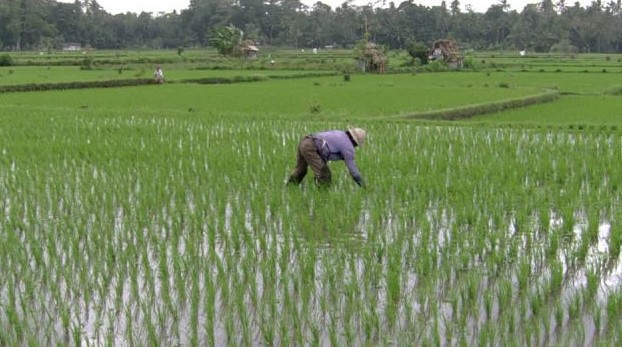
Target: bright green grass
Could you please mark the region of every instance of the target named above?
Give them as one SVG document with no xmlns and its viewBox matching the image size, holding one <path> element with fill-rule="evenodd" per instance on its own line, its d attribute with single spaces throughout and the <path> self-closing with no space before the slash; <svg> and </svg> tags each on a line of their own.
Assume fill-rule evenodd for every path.
<svg viewBox="0 0 622 347">
<path fill-rule="evenodd" d="M 619 101 L 603 92 L 618 84 L 613 74 L 492 73 L 355 76 L 347 83 L 342 76 L 223 85 L 169 84 L 143 87 L 0 95 L 0 288 L 0 345 L 142 345 L 412 345 L 541 345 L 553 342 L 564 345 L 612 344 L 620 338 L 620 207 L 621 150 L 618 129 L 607 125 L 603 131 L 579 131 L 579 127 L 501 128 L 487 124 L 392 122 L 383 118 L 407 111 L 454 107 L 534 94 L 548 88 L 581 95 L 562 96 L 557 102 L 475 119 L 483 123 L 576 124 L 592 118 L 594 124 L 616 125 Z M 357 150 L 357 163 L 369 187 L 362 191 L 352 181 L 342 163 L 332 163 L 334 186 L 325 192 L 315 189 L 309 176 L 303 187 L 284 187 L 284 182 L 295 161 L 296 145 L 302 135 L 327 128 L 345 128 L 353 123 L 369 130 L 367 145 Z"/>
<path fill-rule="evenodd" d="M 492 52 L 478 52 L 476 53 L 468 52 L 467 56 L 476 59 L 482 59 L 499 63 L 516 62 L 526 63 L 531 62 L 548 65 L 555 65 L 569 63 L 591 65 L 595 64 L 604 65 L 618 65 L 622 60 L 622 54 L 602 54 L 592 53 L 570 54 L 542 53 L 527 52 L 526 56 L 520 56 L 518 51 L 507 51 L 501 52 L 496 51 Z"/>
<path fill-rule="evenodd" d="M 556 73 L 609 73 L 618 74 L 622 73 L 622 55 L 588 54 L 567 55 L 559 54 L 547 54 L 529 53 L 522 58 L 517 52 L 480 52 L 475 54 L 471 53 L 467 54 L 467 60 L 472 63 L 475 68 L 482 70 L 516 72 L 523 71 L 527 72 Z"/>
<path fill-rule="evenodd" d="M 503 81 L 507 83 L 511 86 L 530 86 L 549 89 L 555 89 L 563 93 L 596 94 L 600 94 L 613 87 L 622 85 L 622 74 L 610 73 L 566 73 L 544 72 L 504 72 L 490 72 L 481 74 L 489 77 L 493 80 Z M 465 78 L 466 81 L 471 78 L 470 76 Z"/>
<path fill-rule="evenodd" d="M 354 75 L 349 83 L 339 76 L 217 85 L 206 85 L 171 83 L 165 85 L 114 89 L 88 89 L 68 92 L 18 93 L 0 95 L 0 103 L 7 111 L 27 107 L 41 110 L 59 108 L 67 110 L 86 109 L 114 110 L 121 113 L 132 113 L 137 111 L 164 112 L 173 115 L 184 115 L 190 113 L 220 117 L 287 119 L 344 120 L 352 122 L 356 119 L 391 117 L 409 113 L 456 107 L 536 94 L 546 89 L 556 89 L 563 95 L 556 102 L 471 118 L 471 122 L 573 125 L 617 125 L 621 123 L 619 115 L 620 97 L 606 95 L 607 90 L 620 88 L 619 76 L 615 74 L 590 73 L 456 72 L 442 74 Z M 212 76 L 240 76 L 257 74 L 251 71 L 171 70 L 166 73 L 173 78 L 194 78 Z M 83 71 L 76 68 L 53 68 L 45 71 L 72 71 L 70 73 L 45 77 L 55 81 L 76 76 L 83 78 L 109 78 L 102 75 L 105 71 Z M 29 75 L 36 80 L 41 69 L 25 68 L 10 76 Z M 271 71 L 266 73 L 284 74 L 297 72 Z"/>
<path fill-rule="evenodd" d="M 296 145 L 303 134 L 327 128 L 346 128 L 346 121 L 278 121 L 226 113 L 217 118 L 194 112 L 184 116 L 163 111 L 95 108 L 74 110 L 57 108 L 16 108 L 0 113 L 0 192 L 2 208 L 0 222 L 0 340 L 6 345 L 156 344 L 179 345 L 410 345 L 415 341 L 422 345 L 541 345 L 556 341 L 563 345 L 588 345 L 596 338 L 606 346 L 620 338 L 619 236 L 621 222 L 620 203 L 619 133 L 427 125 L 364 120 L 357 124 L 370 130 L 367 146 L 357 150 L 357 162 L 369 186 L 365 191 L 356 187 L 342 163 L 332 163 L 334 187 L 324 192 L 313 188 L 310 176 L 303 187 L 284 187 L 284 181 L 295 162 Z M 611 234 L 599 230 L 610 224 Z"/>
<path fill-rule="evenodd" d="M 356 70 L 354 59 L 355 54 L 352 50 L 334 49 L 330 50 L 320 49 L 317 55 L 310 50 L 282 49 L 271 47 L 260 47 L 259 59 L 252 61 L 221 57 L 212 49 L 187 49 L 180 56 L 176 50 L 155 50 L 151 51 L 137 50 L 112 51 L 66 52 L 15 52 L 9 53 L 18 65 L 38 65 L 44 67 L 50 65 L 83 65 L 85 58 L 91 59 L 94 67 L 98 68 L 102 67 L 116 70 L 121 67 L 137 71 L 144 69 L 151 71 L 154 64 L 162 64 L 169 68 L 181 70 L 193 67 L 216 66 L 232 68 L 277 69 L 306 69 L 310 66 L 317 70 L 340 71 L 344 69 Z M 492 71 L 501 70 L 511 72 L 525 71 L 534 72 L 597 72 L 618 73 L 622 72 L 622 55 L 610 54 L 578 54 L 574 55 L 534 53 L 530 52 L 522 58 L 517 51 L 499 52 L 478 52 L 466 51 L 465 56 L 474 68 L 483 71 Z M 412 58 L 403 50 L 387 52 L 390 69 L 409 69 L 413 68 L 410 64 Z"/>
<path fill-rule="evenodd" d="M 468 120 L 470 122 L 483 122 L 493 124 L 527 124 L 545 126 L 557 126 L 562 125 L 587 126 L 591 127 L 598 126 L 616 125 L 617 126 L 622 125 L 622 98 L 619 96 L 612 96 L 600 95 L 598 96 L 562 96 L 556 102 L 532 106 L 520 109 L 510 110 L 496 114 L 476 116 Z"/>
<path fill-rule="evenodd" d="M 126 71 L 120 75 L 117 70 L 112 69 L 98 70 L 81 70 L 79 66 L 55 66 L 51 67 L 29 66 L 26 67 L 18 66 L 12 67 L 0 67 L 0 85 L 15 85 L 37 83 L 63 83 L 77 81 L 101 81 L 119 79 L 142 78 L 152 75 L 152 71 L 133 71 L 135 72 Z"/>
<path fill-rule="evenodd" d="M 118 68 L 110 67 L 84 70 L 77 66 L 52 66 L 48 67 L 32 66 L 0 67 L 0 85 L 9 85 L 55 83 L 64 83 L 78 81 L 101 81 L 123 79 L 148 78 L 153 77 L 154 64 L 145 64 L 141 66 L 134 66 L 129 69 L 123 69 L 120 73 Z M 216 70 L 188 68 L 181 64 L 170 68 L 166 65 L 162 65 L 164 70 L 166 81 L 175 82 L 186 79 L 197 79 L 211 77 L 258 76 L 262 77 L 277 76 L 293 76 L 310 73 L 314 71 L 272 70 Z"/>
<path fill-rule="evenodd" d="M 308 117 L 339 119 L 379 117 L 411 112 L 431 110 L 535 94 L 539 93 L 540 88 L 529 86 L 525 87 L 501 88 L 496 85 L 502 79 L 482 74 L 465 74 L 458 73 L 444 75 L 442 79 L 433 74 L 411 75 L 355 75 L 350 82 L 345 82 L 342 76 L 279 80 L 261 82 L 217 85 L 169 84 L 140 87 L 112 89 L 92 89 L 67 92 L 19 93 L 0 95 L 0 104 L 7 106 L 77 109 L 82 108 L 107 109 L 125 113 L 141 110 L 180 113 L 191 111 L 209 115 L 240 114 L 255 117 L 297 118 Z"/>
<path fill-rule="evenodd" d="M 152 72 L 155 65 L 161 65 L 167 70 L 188 70 L 193 68 L 258 70 L 311 70 L 338 71 L 355 69 L 355 62 L 353 53 L 349 50 L 319 50 L 317 55 L 310 50 L 285 50 L 262 46 L 257 60 L 247 60 L 220 56 L 214 49 L 204 50 L 189 49 L 180 54 L 175 50 L 141 51 L 107 51 L 67 52 L 36 53 L 28 52 L 10 53 L 15 65 L 22 66 L 37 66 L 41 68 L 64 66 L 83 66 L 88 63 L 93 69 L 108 69 L 116 71 L 123 67 L 125 76 L 134 73 L 142 76 L 141 71 Z"/>
<path fill-rule="evenodd" d="M 177 50 L 104 50 L 88 51 L 66 52 L 55 51 L 47 52 L 14 52 L 8 53 L 13 59 L 19 62 L 31 62 L 35 63 L 59 61 L 82 61 L 85 57 L 89 57 L 95 61 L 117 61 L 121 63 L 128 60 L 143 60 L 150 61 L 165 60 L 163 61 L 173 60 L 181 62 L 186 61 L 199 61 L 208 59 L 221 58 L 225 60 L 239 60 L 236 58 L 221 57 L 215 49 L 194 49 L 190 48 L 185 50 L 179 55 Z M 317 54 L 313 54 L 311 49 L 302 50 L 298 49 L 285 49 L 274 47 L 260 47 L 259 58 L 276 58 L 281 59 L 318 57 L 321 58 L 348 58 L 352 59 L 353 55 L 352 50 L 336 49 L 319 49 Z M 403 54 L 403 52 L 395 52 L 395 54 Z"/>
</svg>

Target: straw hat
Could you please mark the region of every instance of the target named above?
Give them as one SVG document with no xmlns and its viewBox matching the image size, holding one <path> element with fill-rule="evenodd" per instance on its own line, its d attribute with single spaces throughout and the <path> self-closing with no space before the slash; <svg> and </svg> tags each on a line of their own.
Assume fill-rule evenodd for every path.
<svg viewBox="0 0 622 347">
<path fill-rule="evenodd" d="M 366 135 L 366 131 L 364 129 L 358 128 L 350 128 L 348 130 L 356 143 L 359 147 L 363 145 L 365 142 Z"/>
</svg>

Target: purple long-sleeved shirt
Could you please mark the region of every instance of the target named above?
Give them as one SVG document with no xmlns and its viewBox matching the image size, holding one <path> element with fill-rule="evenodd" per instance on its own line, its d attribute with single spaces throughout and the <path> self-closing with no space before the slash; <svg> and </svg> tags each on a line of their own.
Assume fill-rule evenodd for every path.
<svg viewBox="0 0 622 347">
<path fill-rule="evenodd" d="M 339 130 L 332 130 L 313 134 L 321 156 L 326 161 L 331 161 L 344 160 L 349 171 L 354 180 L 358 181 L 362 179 L 361 174 L 358 169 L 354 159 L 355 151 L 354 146 L 345 131 Z"/>
</svg>

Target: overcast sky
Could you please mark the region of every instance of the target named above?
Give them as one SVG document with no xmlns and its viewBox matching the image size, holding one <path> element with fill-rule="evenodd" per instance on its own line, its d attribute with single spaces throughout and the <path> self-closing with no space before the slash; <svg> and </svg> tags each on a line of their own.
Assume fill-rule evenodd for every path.
<svg viewBox="0 0 622 347">
<path fill-rule="evenodd" d="M 171 12 L 175 10 L 179 11 L 188 8 L 190 0 L 97 0 L 104 10 L 112 14 L 130 12 L 139 13 L 143 11 L 148 12 L 152 12 L 155 16 L 159 12 Z M 500 0 L 460 0 L 461 9 L 464 13 L 466 5 L 471 5 L 472 9 L 477 12 L 484 12 L 493 4 L 499 4 Z M 529 3 L 537 3 L 542 0 L 509 0 L 510 9 L 521 12 L 525 5 Z M 426 6 L 436 6 L 440 5 L 442 0 L 413 0 L 414 3 L 420 4 Z M 323 0 L 322 2 L 329 5 L 334 9 L 342 4 L 345 0 Z M 354 0 L 354 5 L 362 5 L 377 1 L 375 0 Z M 301 0 L 302 3 L 311 6 L 317 2 L 317 0 Z M 393 0 L 397 7 L 403 0 Z M 585 4 L 590 4 L 589 0 L 581 0 L 580 3 Z M 76 0 L 61 0 L 59 1 L 72 3 Z M 448 7 L 452 0 L 446 0 Z M 575 1 L 569 1 L 568 4 L 574 4 Z M 391 1 L 386 0 L 387 4 Z"/>
</svg>

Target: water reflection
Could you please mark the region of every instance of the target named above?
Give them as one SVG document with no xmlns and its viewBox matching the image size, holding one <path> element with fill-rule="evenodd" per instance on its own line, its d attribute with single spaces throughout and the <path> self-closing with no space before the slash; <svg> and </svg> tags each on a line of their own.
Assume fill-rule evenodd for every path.
<svg viewBox="0 0 622 347">
<path fill-rule="evenodd" d="M 308 189 L 305 191 L 301 191 L 290 194 L 288 203 L 293 204 L 296 208 L 288 211 L 282 216 L 291 226 L 292 236 L 308 245 L 319 249 L 342 248 L 356 250 L 363 246 L 367 238 L 370 218 L 369 206 L 365 206 L 366 202 L 361 197 L 360 192 L 355 192 L 346 200 L 342 194 L 333 194 L 329 191 L 325 192 L 317 190 Z"/>
</svg>

